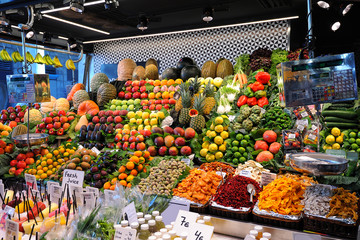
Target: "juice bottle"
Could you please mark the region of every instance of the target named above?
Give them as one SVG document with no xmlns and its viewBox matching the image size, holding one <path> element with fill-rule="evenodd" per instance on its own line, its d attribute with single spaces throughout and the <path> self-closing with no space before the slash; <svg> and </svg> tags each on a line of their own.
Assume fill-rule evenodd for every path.
<svg viewBox="0 0 360 240">
<path fill-rule="evenodd" d="M 126 227 L 128 226 L 128 221 L 126 220 L 124 220 L 120 222 L 121 227 L 125 228 Z"/>
<path fill-rule="evenodd" d="M 258 231 L 254 230 L 250 230 L 250 235 L 254 237 L 255 239 L 260 240 L 256 237 L 258 236 Z"/>
<path fill-rule="evenodd" d="M 138 212 L 137 215 L 138 220 L 139 218 L 143 218 L 143 213 L 142 212 Z"/>
<path fill-rule="evenodd" d="M 164 234 L 162 237 L 163 240 L 171 240 L 171 236 L 168 234 Z"/>
<path fill-rule="evenodd" d="M 171 225 L 165 225 L 165 227 L 168 231 L 172 230 L 173 226 Z"/>
<path fill-rule="evenodd" d="M 201 224 L 205 224 L 205 221 L 203 220 L 197 220 L 197 223 Z"/>
<path fill-rule="evenodd" d="M 145 219 L 143 218 L 139 218 L 138 221 L 139 225 L 141 226 L 141 225 L 146 223 Z"/>
<path fill-rule="evenodd" d="M 262 226 L 258 226 L 258 225 L 254 227 L 254 230 L 258 231 L 258 236 L 257 237 L 258 239 L 262 238 L 263 234 L 263 227 Z"/>
<path fill-rule="evenodd" d="M 186 240 L 187 236 L 188 236 L 188 232 L 182 232 L 180 235 L 180 237 L 182 240 Z"/>
<path fill-rule="evenodd" d="M 149 230 L 149 225 L 147 224 L 142 224 L 141 227 L 140 231 L 138 235 L 138 239 L 141 240 L 147 240 L 151 235 L 150 231 Z"/>
<path fill-rule="evenodd" d="M 156 221 L 154 220 L 149 220 L 148 222 L 149 228 L 149 230 L 151 233 L 155 233 L 157 231 L 156 226 Z"/>
<path fill-rule="evenodd" d="M 135 222 L 134 222 L 130 224 L 130 227 L 133 229 L 138 229 L 139 225 L 139 223 Z"/>
<path fill-rule="evenodd" d="M 213 226 L 212 222 L 211 221 L 211 217 L 209 216 L 204 216 L 203 219 L 204 220 L 206 225 Z"/>
<path fill-rule="evenodd" d="M 146 222 L 147 222 L 152 219 L 152 215 L 148 214 L 147 213 L 144 217 Z"/>
<path fill-rule="evenodd" d="M 155 240 L 158 239 L 154 236 L 151 236 L 147 239 L 150 240 Z"/>
<path fill-rule="evenodd" d="M 153 217 L 159 216 L 160 215 L 159 211 L 153 211 L 152 214 Z"/>
<path fill-rule="evenodd" d="M 162 228 L 161 230 L 160 228 L 160 232 L 163 234 L 167 233 L 168 230 L 166 228 Z"/>
<path fill-rule="evenodd" d="M 271 233 L 265 232 L 263 234 L 263 238 L 268 238 L 266 239 L 271 240 L 271 235 L 272 237 Z"/>
<path fill-rule="evenodd" d="M 160 232 L 155 232 L 154 235 L 155 237 L 160 238 L 162 237 L 162 233 Z"/>
<path fill-rule="evenodd" d="M 176 237 L 176 232 L 173 230 L 171 230 L 167 233 L 171 236 L 171 240 L 174 240 Z"/>
<path fill-rule="evenodd" d="M 156 223 L 156 227 L 158 230 L 164 228 L 165 226 L 165 224 L 161 221 L 163 220 L 162 216 L 156 216 L 155 219 Z"/>
</svg>

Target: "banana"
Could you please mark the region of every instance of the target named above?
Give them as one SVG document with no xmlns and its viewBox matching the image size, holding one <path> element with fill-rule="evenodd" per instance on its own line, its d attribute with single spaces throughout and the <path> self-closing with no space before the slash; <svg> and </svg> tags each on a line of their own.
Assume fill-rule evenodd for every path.
<svg viewBox="0 0 360 240">
<path fill-rule="evenodd" d="M 53 60 L 53 61 L 55 64 L 54 68 L 55 67 L 56 68 L 63 67 L 63 66 L 60 61 L 58 57 L 56 55 Z"/>
<path fill-rule="evenodd" d="M 66 61 L 66 65 L 67 69 L 71 70 L 75 70 L 76 69 L 74 64 L 73 60 L 69 59 Z"/>
<path fill-rule="evenodd" d="M 0 53 L 0 55 L 3 61 L 12 61 L 12 59 L 6 50 L 7 49 L 3 49 Z"/>
<path fill-rule="evenodd" d="M 29 63 L 33 63 L 34 61 L 34 59 L 30 52 L 27 52 L 26 54 L 26 58 Z"/>
<path fill-rule="evenodd" d="M 45 62 L 43 58 L 40 53 L 37 53 L 37 54 L 33 62 L 36 63 L 40 64 L 44 64 Z"/>
</svg>

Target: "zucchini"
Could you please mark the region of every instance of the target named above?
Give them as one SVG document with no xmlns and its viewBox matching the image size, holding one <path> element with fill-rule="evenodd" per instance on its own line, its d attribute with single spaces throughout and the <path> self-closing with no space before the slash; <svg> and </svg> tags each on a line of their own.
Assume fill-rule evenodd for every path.
<svg viewBox="0 0 360 240">
<path fill-rule="evenodd" d="M 348 123 L 342 122 L 344 123 L 334 122 L 326 122 L 326 126 L 329 128 L 337 127 L 341 129 L 351 129 L 358 128 L 359 126 L 359 124 L 353 123 Z"/>
<path fill-rule="evenodd" d="M 322 112 L 322 116 L 327 117 L 331 116 L 332 117 L 336 117 L 348 119 L 357 119 L 358 116 L 357 115 L 354 111 L 338 110 L 325 110 L 323 111 Z"/>
<path fill-rule="evenodd" d="M 325 122 L 333 122 L 348 123 L 358 123 L 360 122 L 356 119 L 348 119 L 336 117 L 329 116 L 331 117 L 326 117 L 325 120 Z"/>
<path fill-rule="evenodd" d="M 329 110 L 339 110 L 350 111 L 354 111 L 352 105 L 351 107 L 337 106 L 330 106 L 326 109 Z"/>
</svg>

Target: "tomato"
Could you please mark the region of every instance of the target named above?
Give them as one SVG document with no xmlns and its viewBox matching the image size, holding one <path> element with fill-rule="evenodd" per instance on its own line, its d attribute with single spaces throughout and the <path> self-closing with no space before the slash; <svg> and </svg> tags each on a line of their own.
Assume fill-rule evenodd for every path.
<svg viewBox="0 0 360 240">
<path fill-rule="evenodd" d="M 27 158 L 25 161 L 26 164 L 29 165 L 30 165 L 34 163 L 34 159 L 32 158 Z"/>
<path fill-rule="evenodd" d="M 24 169 L 20 168 L 22 169 L 17 169 L 15 172 L 15 176 L 19 176 L 22 172 Z"/>
<path fill-rule="evenodd" d="M 20 161 L 18 162 L 16 167 L 19 169 L 23 169 L 27 166 L 26 165 L 25 161 Z"/>
<path fill-rule="evenodd" d="M 16 160 L 12 160 L 10 163 L 11 168 L 12 167 L 15 167 L 17 165 L 18 161 Z"/>
<path fill-rule="evenodd" d="M 34 153 L 32 152 L 27 152 L 26 155 L 27 158 L 33 158 L 34 157 Z"/>
<path fill-rule="evenodd" d="M 16 170 L 16 168 L 15 167 L 11 167 L 9 170 L 9 173 L 10 175 L 14 175 Z"/>
</svg>

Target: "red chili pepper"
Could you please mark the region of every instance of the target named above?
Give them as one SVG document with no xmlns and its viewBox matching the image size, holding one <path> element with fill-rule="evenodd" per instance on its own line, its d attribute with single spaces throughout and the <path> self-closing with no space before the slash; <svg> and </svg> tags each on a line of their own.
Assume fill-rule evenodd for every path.
<svg viewBox="0 0 360 240">
<path fill-rule="evenodd" d="M 267 98 L 268 97 L 263 97 L 259 99 L 258 100 L 258 106 L 262 107 L 269 104 L 269 102 Z"/>
<path fill-rule="evenodd" d="M 247 102 L 248 97 L 244 95 L 240 96 L 240 97 L 237 102 L 237 106 L 240 107 L 246 104 Z"/>
<path fill-rule="evenodd" d="M 39 212 L 42 211 L 46 208 L 46 205 L 42 202 L 37 202 L 32 209 L 32 211 L 29 211 L 29 219 L 33 219 L 38 216 Z M 33 214 L 34 212 L 34 216 Z M 40 208 L 40 211 L 39 210 Z"/>
<path fill-rule="evenodd" d="M 251 97 L 253 98 L 249 98 L 247 99 L 247 103 L 249 106 L 253 106 L 258 104 L 256 97 Z"/>
<path fill-rule="evenodd" d="M 270 81 L 271 77 L 269 73 L 265 72 L 258 72 L 255 77 L 255 79 L 259 82 L 263 84 L 266 84 Z"/>
<path fill-rule="evenodd" d="M 259 90 L 264 90 L 264 85 L 261 83 L 257 81 L 255 83 L 248 85 L 252 90 L 253 91 L 255 92 Z"/>
</svg>

